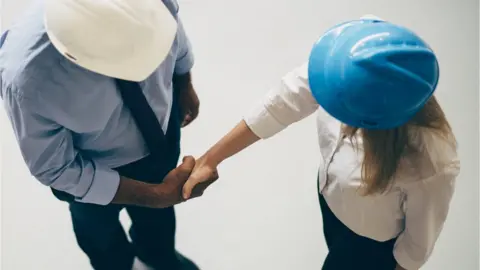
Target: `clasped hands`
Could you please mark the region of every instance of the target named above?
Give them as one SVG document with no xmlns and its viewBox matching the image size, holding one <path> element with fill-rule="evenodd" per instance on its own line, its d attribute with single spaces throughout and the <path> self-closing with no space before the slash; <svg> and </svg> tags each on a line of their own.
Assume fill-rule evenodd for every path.
<svg viewBox="0 0 480 270">
<path fill-rule="evenodd" d="M 170 171 L 163 180 L 162 184 L 156 186 L 159 200 L 158 203 L 154 203 L 152 207 L 158 208 L 169 207 L 183 202 L 187 200 L 202 196 L 207 187 L 217 180 L 219 176 L 216 168 L 216 164 L 208 162 L 206 158 L 201 158 L 196 161 L 192 156 L 186 156 L 178 167 Z"/>
<path fill-rule="evenodd" d="M 211 184 L 217 180 L 219 176 L 217 169 L 218 163 L 208 159 L 205 155 L 197 160 L 193 169 L 183 188 L 183 198 L 186 200 L 190 199 L 193 196 L 203 195 L 203 193 Z"/>
</svg>

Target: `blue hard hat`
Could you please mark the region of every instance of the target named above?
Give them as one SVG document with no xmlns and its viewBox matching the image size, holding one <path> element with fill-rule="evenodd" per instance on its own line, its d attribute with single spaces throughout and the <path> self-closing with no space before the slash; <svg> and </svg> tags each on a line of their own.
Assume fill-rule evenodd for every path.
<svg viewBox="0 0 480 270">
<path fill-rule="evenodd" d="M 338 120 L 350 126 L 369 129 L 388 129 L 397 127 L 407 122 L 420 110 L 432 95 L 437 86 L 439 75 L 439 67 L 435 54 L 427 44 L 414 33 L 407 29 L 381 20 L 363 19 L 341 23 L 327 31 L 315 44 L 309 57 L 308 70 L 309 84 L 313 95 L 319 104 L 325 111 Z"/>
</svg>

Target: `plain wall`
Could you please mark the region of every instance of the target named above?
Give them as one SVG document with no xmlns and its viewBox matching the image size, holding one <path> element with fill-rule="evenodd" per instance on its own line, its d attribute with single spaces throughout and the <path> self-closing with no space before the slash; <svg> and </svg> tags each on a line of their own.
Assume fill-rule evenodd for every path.
<svg viewBox="0 0 480 270">
<path fill-rule="evenodd" d="M 441 78 L 437 94 L 459 140 L 462 169 L 448 219 L 431 259 L 423 269 L 438 270 L 479 270 L 479 225 L 478 86 L 478 0 L 411 0 L 395 1 L 389 0 L 337 1 L 309 0 L 246 0 L 240 1 L 210 0 L 180 1 L 180 13 L 193 45 L 196 58 L 194 82 L 201 99 L 200 118 L 183 132 L 183 150 L 185 154 L 200 155 L 234 125 L 251 106 L 256 101 L 287 72 L 307 59 L 312 44 L 327 28 L 344 20 L 355 19 L 365 14 L 373 14 L 411 28 L 422 36 L 436 50 L 441 66 Z M 314 118 L 310 117 L 279 135 L 255 146 L 219 167 L 221 179 L 200 198 L 177 207 L 179 250 L 196 260 L 203 269 L 216 270 L 318 270 L 327 252 L 322 233 L 321 216 L 316 193 L 316 170 L 320 163 Z M 2 139 L 2 269 L 7 270 L 75 270 L 90 269 L 88 261 L 76 244 L 72 230 L 67 205 L 54 199 L 49 190 L 31 177 L 25 165 L 2 109 L 1 135 Z M 3 0 L 1 19 L 4 30 L 28 5 L 31 0 Z M 122 221 L 128 225 L 129 219 L 122 213 Z"/>
</svg>

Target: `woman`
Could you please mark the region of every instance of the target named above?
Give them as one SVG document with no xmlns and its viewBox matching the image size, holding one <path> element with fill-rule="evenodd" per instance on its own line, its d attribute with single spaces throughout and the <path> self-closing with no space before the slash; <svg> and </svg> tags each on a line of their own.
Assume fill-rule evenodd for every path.
<svg viewBox="0 0 480 270">
<path fill-rule="evenodd" d="M 280 86 L 269 93 L 263 103 L 197 161 L 196 167 L 184 188 L 184 197 L 188 198 L 193 187 L 206 179 L 222 161 L 239 152 L 260 139 L 268 138 L 318 110 L 318 129 L 320 149 L 324 161 L 319 172 L 319 197 L 324 226 L 324 232 L 329 252 L 323 266 L 326 270 L 361 269 L 419 269 L 428 259 L 443 226 L 454 190 L 455 180 L 459 172 L 455 138 L 442 110 L 433 94 L 438 82 L 438 64 L 435 56 L 427 44 L 409 30 L 381 20 L 361 19 L 339 25 L 328 31 L 315 45 L 307 64 L 295 69 L 284 77 Z"/>
</svg>

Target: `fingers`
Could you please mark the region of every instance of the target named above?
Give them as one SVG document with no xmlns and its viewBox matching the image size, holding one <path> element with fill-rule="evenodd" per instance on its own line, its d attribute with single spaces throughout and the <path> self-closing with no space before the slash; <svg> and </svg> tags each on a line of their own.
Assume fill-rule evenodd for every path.
<svg viewBox="0 0 480 270">
<path fill-rule="evenodd" d="M 193 119 L 190 113 L 186 114 L 183 121 L 181 125 L 181 127 L 185 127 L 190 124 L 193 120 Z"/>
<path fill-rule="evenodd" d="M 191 109 L 190 113 L 191 121 L 195 120 L 198 117 L 199 113 L 199 104 L 195 105 L 197 106 L 193 106 L 195 107 Z"/>
<path fill-rule="evenodd" d="M 219 178 L 217 177 L 218 178 L 213 178 L 209 180 L 198 184 L 194 187 L 192 191 L 189 199 L 197 198 L 198 197 L 202 196 L 205 190 L 214 182 Z"/>
<path fill-rule="evenodd" d="M 186 182 L 183 187 L 183 197 L 186 201 L 187 200 L 191 197 L 193 189 L 196 185 L 200 182 L 197 177 L 193 176 L 191 176 Z"/>
<path fill-rule="evenodd" d="M 191 156 L 187 156 L 183 158 L 183 163 L 177 168 L 178 172 L 177 176 L 181 179 L 183 179 L 187 180 L 190 175 L 192 171 L 195 166 L 195 159 Z"/>
<path fill-rule="evenodd" d="M 182 128 L 187 126 L 197 118 L 199 114 L 199 107 L 197 106 L 193 106 L 193 107 L 188 110 L 188 111 L 184 113 L 184 119 L 181 125 Z"/>
<path fill-rule="evenodd" d="M 195 165 L 195 158 L 192 156 L 186 156 L 184 157 L 183 157 L 182 161 L 183 163 L 179 166 L 182 168 L 188 169 L 189 171 L 193 170 L 193 169 Z"/>
<path fill-rule="evenodd" d="M 187 126 L 196 119 L 199 113 L 199 112 L 198 108 L 192 108 L 194 109 L 190 109 L 188 112 L 184 113 L 184 119 L 181 125 L 182 128 Z"/>
<path fill-rule="evenodd" d="M 205 176 L 200 174 L 191 176 L 187 181 L 184 186 L 183 189 L 183 198 L 186 200 L 197 197 L 201 196 L 206 188 L 214 182 L 219 178 L 217 170 L 209 173 Z"/>
</svg>

